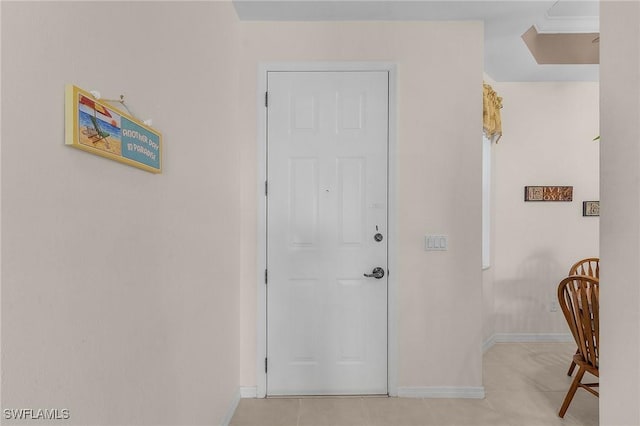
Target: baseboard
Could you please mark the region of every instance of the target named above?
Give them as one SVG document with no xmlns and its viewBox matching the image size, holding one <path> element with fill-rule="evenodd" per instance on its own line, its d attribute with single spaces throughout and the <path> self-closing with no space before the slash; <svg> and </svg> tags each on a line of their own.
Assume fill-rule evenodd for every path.
<svg viewBox="0 0 640 426">
<path fill-rule="evenodd" d="M 493 335 L 491 335 L 488 339 L 483 342 L 482 348 L 482 352 L 483 354 L 485 353 L 494 346 L 496 342 L 496 338 L 495 334 Z"/>
<path fill-rule="evenodd" d="M 479 387 L 398 387 L 398 397 L 413 398 L 456 398 L 483 399 L 485 396 L 485 392 L 484 387 Z"/>
<path fill-rule="evenodd" d="M 538 342 L 573 342 L 573 336 L 569 333 L 496 333 L 493 337 L 496 343 L 508 343 L 531 342 L 533 343 Z"/>
<path fill-rule="evenodd" d="M 547 342 L 573 342 L 573 337 L 568 333 L 495 333 L 483 342 L 482 349 L 483 355 L 497 343 L 524 343 Z"/>
<path fill-rule="evenodd" d="M 222 420 L 221 425 L 222 426 L 228 426 L 236 410 L 241 398 L 241 393 L 239 388 L 235 393 L 233 398 L 227 411 L 227 412 Z"/>
<path fill-rule="evenodd" d="M 239 389 L 240 394 L 240 398 L 257 398 L 257 387 L 255 386 L 241 386 Z"/>
<path fill-rule="evenodd" d="M 391 396 L 411 398 L 473 398 L 480 399 L 484 398 L 484 387 L 397 387 L 397 394 Z M 230 408 L 230 415 L 228 415 L 229 422 L 241 398 L 257 398 L 257 387 L 245 386 L 247 387 L 240 387 L 237 395 L 232 404 L 233 411 Z"/>
</svg>

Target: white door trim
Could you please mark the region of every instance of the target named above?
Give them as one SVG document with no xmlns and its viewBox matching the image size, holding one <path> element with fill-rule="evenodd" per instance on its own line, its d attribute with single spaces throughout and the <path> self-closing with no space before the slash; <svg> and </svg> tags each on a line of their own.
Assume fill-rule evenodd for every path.
<svg viewBox="0 0 640 426">
<path fill-rule="evenodd" d="M 265 283 L 267 231 L 265 186 L 266 176 L 266 156 L 267 118 L 265 104 L 265 95 L 267 87 L 267 72 L 288 71 L 387 71 L 389 75 L 389 151 L 388 155 L 389 167 L 388 183 L 389 187 L 388 214 L 389 228 L 388 243 L 389 269 L 388 286 L 388 390 L 390 396 L 397 396 L 398 359 L 397 354 L 398 339 L 397 324 L 397 289 L 399 280 L 397 264 L 397 231 L 396 198 L 397 194 L 396 139 L 396 64 L 386 62 L 307 62 L 305 63 L 261 63 L 258 68 L 257 99 L 258 130 L 257 135 L 258 170 L 257 177 L 258 214 L 257 229 L 257 352 L 256 366 L 257 398 L 264 398 L 266 394 L 265 360 L 267 351 L 266 344 L 266 292 Z"/>
</svg>

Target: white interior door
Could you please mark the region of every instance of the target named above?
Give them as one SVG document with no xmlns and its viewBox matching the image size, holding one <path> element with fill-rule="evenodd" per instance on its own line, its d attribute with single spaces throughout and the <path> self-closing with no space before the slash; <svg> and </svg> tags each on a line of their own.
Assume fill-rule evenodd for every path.
<svg viewBox="0 0 640 426">
<path fill-rule="evenodd" d="M 388 252 L 388 71 L 366 72 L 268 72 L 267 153 L 268 196 L 267 201 L 267 395 L 387 394 L 387 274 Z M 364 277 L 380 267 L 384 277 Z"/>
</svg>

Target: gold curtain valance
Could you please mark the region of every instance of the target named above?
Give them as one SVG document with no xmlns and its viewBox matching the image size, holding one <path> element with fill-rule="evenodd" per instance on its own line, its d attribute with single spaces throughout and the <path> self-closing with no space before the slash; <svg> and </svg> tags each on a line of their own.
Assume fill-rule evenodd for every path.
<svg viewBox="0 0 640 426">
<path fill-rule="evenodd" d="M 483 129 L 488 138 L 492 139 L 497 136 L 496 143 L 497 143 L 502 135 L 502 127 L 500 111 L 502 107 L 502 98 L 497 95 L 497 94 L 490 85 L 483 83 Z"/>
</svg>

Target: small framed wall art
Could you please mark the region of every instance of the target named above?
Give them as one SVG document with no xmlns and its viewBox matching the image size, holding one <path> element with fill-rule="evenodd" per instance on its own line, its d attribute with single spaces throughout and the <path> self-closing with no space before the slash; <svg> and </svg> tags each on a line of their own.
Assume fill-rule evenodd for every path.
<svg viewBox="0 0 640 426">
<path fill-rule="evenodd" d="M 572 201 L 573 191 L 573 186 L 525 186 L 524 191 L 524 201 L 565 201 L 569 202 Z"/>
<path fill-rule="evenodd" d="M 582 215 L 585 217 L 595 216 L 599 216 L 599 201 L 583 201 L 583 206 Z"/>
<path fill-rule="evenodd" d="M 161 133 L 128 114 L 105 102 L 95 98 L 92 94 L 73 85 L 67 85 L 65 89 L 65 144 L 72 147 L 79 149 L 154 173 L 162 173 L 162 137 Z"/>
</svg>

